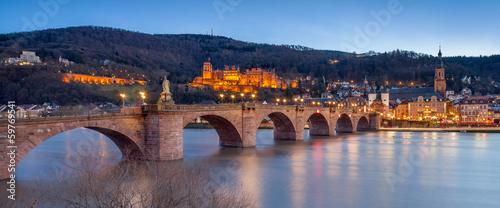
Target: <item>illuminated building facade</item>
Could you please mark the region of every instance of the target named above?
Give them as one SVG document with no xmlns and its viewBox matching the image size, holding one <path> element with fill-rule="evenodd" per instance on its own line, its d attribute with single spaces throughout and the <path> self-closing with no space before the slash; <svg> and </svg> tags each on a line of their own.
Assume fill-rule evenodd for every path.
<svg viewBox="0 0 500 208">
<path fill-rule="evenodd" d="M 470 97 L 461 101 L 457 109 L 460 111 L 460 124 L 489 124 L 494 123 L 493 118 L 494 120 L 494 110 L 490 107 L 494 105 L 495 101 L 492 97 Z"/>
<path fill-rule="evenodd" d="M 402 102 L 404 103 L 399 104 L 394 111 L 395 117 L 398 120 L 407 120 L 409 115 L 408 105 L 410 105 L 406 102 Z"/>
<path fill-rule="evenodd" d="M 447 116 L 447 105 L 446 101 L 442 98 L 438 98 L 438 97 L 434 95 L 430 97 L 419 96 L 418 99 L 408 103 L 409 120 L 418 121 L 435 121 L 446 120 Z"/>
<path fill-rule="evenodd" d="M 258 68 L 246 69 L 243 74 L 238 66 L 230 66 L 226 65 L 223 70 L 214 70 L 209 58 L 209 61 L 204 63 L 203 68 L 203 77 L 197 77 L 188 85 L 201 88 L 208 86 L 216 90 L 221 90 L 225 91 L 229 90 L 235 92 L 255 92 L 257 88 L 263 87 L 264 88 L 275 88 L 286 89 L 288 85 L 285 80 L 275 75 L 275 69 L 269 69 L 269 70 Z M 292 87 L 297 87 L 297 82 L 292 82 Z"/>
</svg>

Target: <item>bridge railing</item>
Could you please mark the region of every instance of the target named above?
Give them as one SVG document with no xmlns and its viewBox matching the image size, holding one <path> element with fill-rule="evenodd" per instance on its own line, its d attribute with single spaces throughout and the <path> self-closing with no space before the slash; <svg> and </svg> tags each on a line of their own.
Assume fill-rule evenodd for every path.
<svg viewBox="0 0 500 208">
<path fill-rule="evenodd" d="M 219 104 L 217 105 L 165 105 L 160 107 L 161 110 L 168 111 L 195 111 L 214 110 L 238 110 L 242 109 L 242 105 L 240 104 Z"/>
<path fill-rule="evenodd" d="M 67 110 L 69 109 L 59 110 L 53 110 L 31 111 L 17 111 L 14 115 L 16 120 L 44 119 L 57 118 L 82 117 L 92 117 L 103 116 L 126 115 L 136 115 L 142 113 L 141 108 L 134 107 L 126 108 L 114 109 L 75 109 Z M 7 120 L 7 117 L 3 115 L 0 116 L 0 121 Z"/>
</svg>

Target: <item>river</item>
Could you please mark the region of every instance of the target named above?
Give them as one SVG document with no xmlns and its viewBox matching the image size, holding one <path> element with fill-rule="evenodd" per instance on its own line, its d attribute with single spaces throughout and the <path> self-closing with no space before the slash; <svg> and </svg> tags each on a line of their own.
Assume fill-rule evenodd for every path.
<svg viewBox="0 0 500 208">
<path fill-rule="evenodd" d="M 218 136 L 214 129 L 184 129 L 184 164 L 196 161 L 206 161 L 213 165 L 213 170 L 239 183 L 259 207 L 431 207 L 500 207 L 500 134 L 490 133 L 400 132 L 365 132 L 354 134 L 343 134 L 332 137 L 319 137 L 309 136 L 307 129 L 304 133 L 304 141 L 274 141 L 272 130 L 258 130 L 255 148 L 224 148 L 218 146 Z M 118 163 L 121 159 L 119 150 L 108 138 L 94 131 L 83 129 L 76 129 L 58 135 L 44 142 L 29 153 L 18 166 L 16 171 L 19 186 L 28 186 L 31 180 L 49 172 L 53 172 L 55 167 L 69 163 L 68 158 L 82 149 L 82 141 L 90 142 L 101 147 L 89 149 L 88 154 L 101 154 Z"/>
</svg>

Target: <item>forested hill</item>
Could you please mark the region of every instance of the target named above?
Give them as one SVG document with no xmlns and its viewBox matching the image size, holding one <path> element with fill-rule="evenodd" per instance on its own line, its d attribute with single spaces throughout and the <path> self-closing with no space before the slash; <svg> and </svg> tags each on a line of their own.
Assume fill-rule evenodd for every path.
<svg viewBox="0 0 500 208">
<path fill-rule="evenodd" d="M 201 75 L 203 62 L 210 58 L 215 68 L 221 69 L 225 65 L 239 65 L 241 69 L 257 67 L 275 68 L 279 76 L 292 79 L 309 75 L 322 81 L 347 80 L 362 81 L 366 75 L 371 83 L 384 84 L 386 81 L 390 83 L 406 82 L 425 83 L 432 86 L 435 66 L 438 61 L 436 56 L 397 50 L 391 52 L 360 55 L 336 51 L 322 51 L 300 46 L 275 45 L 250 43 L 219 36 L 185 34 L 181 35 L 154 35 L 104 27 L 85 26 L 29 32 L 5 34 L 0 34 L 0 58 L 18 57 L 22 50 L 36 51 L 43 61 L 48 63 L 57 62 L 59 55 L 76 63 L 69 68 L 57 69 L 57 71 L 71 71 L 75 73 L 81 73 L 128 78 L 144 79 L 153 84 L 158 84 L 162 76 L 169 72 L 169 78 L 172 83 L 187 83 L 197 76 Z M 496 93 L 498 89 L 490 87 L 492 81 L 500 81 L 500 55 L 485 57 L 445 57 L 446 75 L 451 88 L 458 90 L 465 85 L 457 81 L 464 76 L 475 76 L 481 79 L 469 84 L 475 89 L 484 93 Z M 24 87 L 17 82 L 23 79 L 18 74 L 14 80 L 4 76 L 0 77 L 0 87 L 18 90 Z M 102 65 L 104 60 L 110 60 L 112 64 L 107 66 Z M 2 95 L 1 99 L 7 99 L 10 95 Z M 51 71 L 49 63 L 45 70 Z M 1 69 L 10 70 L 9 66 Z M 446 55 L 446 48 L 442 52 Z M 9 74 L 5 71 L 1 74 Z"/>
</svg>

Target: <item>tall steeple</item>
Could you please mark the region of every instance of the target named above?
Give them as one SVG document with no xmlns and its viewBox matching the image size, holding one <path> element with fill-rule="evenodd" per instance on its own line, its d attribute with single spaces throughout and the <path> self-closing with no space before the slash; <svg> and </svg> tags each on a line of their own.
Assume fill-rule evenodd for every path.
<svg viewBox="0 0 500 208">
<path fill-rule="evenodd" d="M 444 63 L 442 57 L 442 55 L 441 46 L 439 46 L 439 50 L 438 55 L 440 63 L 436 68 L 435 71 L 434 86 L 434 90 L 435 92 L 439 92 L 444 98 L 446 94 L 446 81 L 445 74 Z"/>
<path fill-rule="evenodd" d="M 439 51 L 438 56 L 440 60 L 440 64 L 441 68 L 444 68 L 444 63 L 442 58 L 441 45 L 439 47 Z"/>
</svg>

